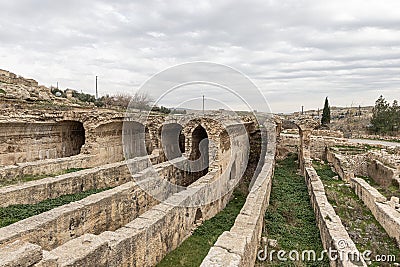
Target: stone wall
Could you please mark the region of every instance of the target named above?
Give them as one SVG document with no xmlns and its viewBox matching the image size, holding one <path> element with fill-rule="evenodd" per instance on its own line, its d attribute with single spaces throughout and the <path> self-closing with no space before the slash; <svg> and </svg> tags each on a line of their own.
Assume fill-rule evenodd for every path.
<svg viewBox="0 0 400 267">
<path fill-rule="evenodd" d="M 327 153 L 327 162 L 329 162 L 333 167 L 335 171 L 339 176 L 341 179 L 348 182 L 350 179 L 354 177 L 354 165 L 352 166 L 345 156 L 332 152 L 334 151 L 328 150 Z"/>
<path fill-rule="evenodd" d="M 84 155 L 80 155 L 64 158 L 50 159 L 31 162 L 19 163 L 13 165 L 9 165 L 4 167 L 0 167 L 0 183 L 12 183 L 20 181 L 23 177 L 30 176 L 34 176 L 47 174 L 50 175 L 55 174 L 68 169 L 77 168 L 88 168 L 96 166 L 99 164 L 99 160 L 94 160 L 94 156 L 90 155 Z"/>
<path fill-rule="evenodd" d="M 18 185 L 4 187 L 0 187 L 0 207 L 5 207 L 10 205 L 23 204 L 33 204 L 48 199 L 56 198 L 62 195 L 73 194 L 93 189 L 107 188 L 117 186 L 132 180 L 132 176 L 127 166 L 127 162 L 123 161 L 102 166 L 61 175 L 54 177 L 44 178 L 39 180 L 28 182 Z M 158 159 L 155 155 L 151 157 L 142 157 L 133 159 L 128 161 L 132 168 L 137 173 L 147 168 Z"/>
<path fill-rule="evenodd" d="M 400 212 L 390 205 L 385 197 L 381 194 L 364 180 L 360 178 L 354 178 L 349 181 L 351 186 L 359 197 L 370 210 L 376 219 L 385 230 L 391 238 L 395 238 L 400 249 Z"/>
<path fill-rule="evenodd" d="M 335 170 L 341 178 L 343 180 L 348 182 L 356 176 L 363 176 L 370 177 L 378 184 L 385 187 L 391 186 L 394 182 L 399 180 L 400 169 L 396 168 L 393 168 L 383 163 L 377 159 L 381 159 L 381 154 L 373 151 L 360 154 L 352 155 L 345 155 L 339 154 L 335 149 L 329 149 L 327 152 L 327 161 L 332 164 Z M 382 159 L 388 162 L 388 159 Z"/>
<path fill-rule="evenodd" d="M 327 148 L 338 145 L 350 145 L 345 139 L 339 138 L 330 137 L 322 136 L 317 136 L 311 135 L 310 148 L 310 154 L 311 158 L 318 159 L 326 159 L 326 154 Z M 299 135 L 282 133 L 280 136 L 281 141 L 278 145 L 278 153 L 284 157 L 288 153 L 298 153 L 300 145 L 300 139 Z M 313 130 L 312 134 L 315 132 Z"/>
<path fill-rule="evenodd" d="M 33 265 L 41 260 L 43 256 L 42 250 L 40 246 L 25 242 L 16 241 L 14 243 L 0 247 L 0 257 L 1 261 L 0 263 L 0 267 L 28 267 Z"/>
<path fill-rule="evenodd" d="M 346 255 L 350 255 L 353 253 L 359 253 L 354 243 L 349 236 L 340 219 L 335 212 L 332 206 L 328 201 L 325 192 L 323 184 L 313 167 L 306 169 L 306 173 L 305 178 L 310 198 L 314 211 L 318 227 L 319 227 L 323 246 L 326 250 L 331 249 L 341 251 Z M 361 266 L 367 266 L 365 262 L 353 262 L 346 260 L 341 260 L 339 258 L 335 261 L 330 261 L 330 266 Z M 342 244 L 346 245 L 343 248 Z"/>
<path fill-rule="evenodd" d="M 299 164 L 305 179 L 310 197 L 311 204 L 313 207 L 318 227 L 320 231 L 322 243 L 326 250 L 333 249 L 341 252 L 345 255 L 360 255 L 354 243 L 350 238 L 340 219 L 336 214 L 332 206 L 328 201 L 325 192 L 323 184 L 312 165 L 311 164 L 311 157 L 323 158 L 328 156 L 326 154 L 328 145 L 320 139 L 320 137 L 315 138 L 311 137 L 311 130 L 307 128 L 307 124 L 297 124 L 299 129 Z M 346 257 L 342 258 L 338 257 L 336 261 L 330 261 L 330 266 L 367 266 L 363 259 L 357 257 L 355 261 L 353 257 Z"/>
<path fill-rule="evenodd" d="M 114 188 L 88 197 L 79 201 L 65 205 L 15 223 L 6 227 L 0 228 L 0 244 L 7 244 L 18 240 L 25 241 L 40 245 L 45 249 L 51 249 L 88 232 L 98 234 L 104 231 L 110 230 L 114 230 L 129 222 L 153 206 L 158 202 L 133 181 L 131 181 Z M 183 176 L 177 174 L 185 171 L 176 168 L 172 163 L 162 163 L 154 168 L 160 176 L 172 183 L 179 185 L 185 181 L 177 179 Z M 134 181 L 152 180 L 154 173 L 150 167 L 133 176 Z M 182 158 L 175 161 L 186 161 Z M 171 192 L 163 192 L 167 195 Z"/>
<path fill-rule="evenodd" d="M 233 227 L 228 231 L 223 233 L 211 249 L 201 265 L 205 267 L 216 266 L 253 266 L 261 236 L 265 212 L 269 202 L 269 197 L 271 189 L 273 172 L 274 172 L 276 139 L 275 125 L 267 125 L 268 141 L 262 145 L 267 150 L 263 162 L 263 166 L 251 188 L 244 205 L 236 219 Z"/>
<path fill-rule="evenodd" d="M 123 227 L 114 231 L 106 231 L 97 236 L 88 234 L 72 240 L 60 246 L 45 254 L 43 259 L 37 266 L 65 265 L 74 266 L 88 265 L 105 266 L 154 266 L 170 251 L 176 248 L 202 220 L 209 219 L 225 207 L 233 191 L 232 178 L 238 180 L 239 174 L 243 173 L 246 166 L 243 162 L 248 153 L 248 149 L 240 149 L 240 143 L 247 139 L 246 133 L 239 133 L 235 136 L 231 136 L 238 147 L 230 148 L 233 164 L 228 164 L 226 170 L 221 174 L 219 170 L 213 170 L 204 176 L 190 184 L 187 188 L 177 192 L 167 192 L 164 184 L 149 179 L 150 187 L 155 189 L 165 200 L 127 224 Z M 206 195 L 216 197 L 214 201 L 200 205 L 196 203 L 201 203 Z M 233 178 L 230 170 L 234 165 L 236 170 Z M 171 160 L 171 164 L 176 165 L 178 159 Z M 220 192 L 229 186 L 230 190 L 226 192 Z M 260 193 L 265 191 L 259 189 Z"/>
<path fill-rule="evenodd" d="M 393 184 L 393 180 L 398 180 L 400 172 L 397 169 L 389 167 L 378 160 L 374 159 L 373 159 L 369 161 L 367 171 L 368 169 L 368 176 L 372 178 L 374 181 L 380 185 L 387 187 L 392 185 Z"/>
<path fill-rule="evenodd" d="M 361 176 L 368 176 L 372 178 L 379 184 L 383 186 L 390 186 L 394 180 L 400 182 L 400 156 L 390 147 L 383 145 L 375 145 L 383 150 L 374 150 L 362 143 L 350 143 L 346 139 L 322 136 L 311 136 L 310 157 L 314 159 L 320 159 L 325 160 L 334 165 L 336 171 L 343 180 L 348 181 L 356 175 Z M 301 153 L 300 149 L 301 147 L 299 135 L 291 134 L 281 134 L 280 137 L 281 142 L 278 145 L 278 157 L 284 157 L 289 153 Z M 344 152 L 334 147 L 349 147 L 350 151 Z"/>
<path fill-rule="evenodd" d="M 339 131 L 327 130 L 318 129 L 314 129 L 312 133 L 313 136 L 333 137 L 336 138 L 342 138 L 344 137 L 343 132 Z"/>
<path fill-rule="evenodd" d="M 57 123 L 0 123 L 0 141 L 2 145 L 0 149 L 0 165 L 9 165 L 22 162 L 66 157 L 79 154 L 81 148 L 85 141 L 85 133 L 81 123 L 74 121 L 65 121 Z"/>
<path fill-rule="evenodd" d="M 333 151 L 328 151 L 328 162 L 332 164 L 335 170 L 341 178 L 343 180 L 349 183 L 359 197 L 370 210 L 374 216 L 390 236 L 396 239 L 399 245 L 400 243 L 400 213 L 393 207 L 389 204 L 386 198 L 364 180 L 360 178 L 355 178 L 355 176 L 359 175 L 372 177 L 377 183 L 383 186 L 391 185 L 395 175 L 396 175 L 396 170 L 385 165 L 375 159 L 371 160 L 369 156 L 372 153 L 368 153 L 361 155 L 348 156 L 337 154 Z M 359 162 L 356 164 L 353 162 Z"/>
<path fill-rule="evenodd" d="M 198 185 L 191 186 L 186 190 L 175 194 L 164 203 L 158 204 L 129 223 L 115 231 L 106 231 L 97 236 L 96 235 L 86 234 L 78 238 L 72 240 L 45 254 L 42 261 L 37 264 L 38 267 L 43 266 L 117 266 L 154 266 L 170 251 L 176 248 L 191 232 L 195 227 L 198 219 L 199 209 L 203 219 L 211 218 L 225 206 L 229 199 L 231 192 L 219 200 L 201 207 L 182 207 L 183 203 L 187 202 L 191 202 L 198 197 L 202 187 L 197 186 L 201 183 L 200 179 Z M 214 180 L 210 176 L 216 175 L 215 173 L 204 176 L 201 180 Z"/>
<path fill-rule="evenodd" d="M 281 133 L 279 137 L 279 141 L 277 144 L 277 157 L 278 159 L 282 159 L 286 158 L 289 153 L 296 154 L 299 152 L 299 146 L 300 144 L 299 135 L 291 134 L 287 134 Z"/>
</svg>

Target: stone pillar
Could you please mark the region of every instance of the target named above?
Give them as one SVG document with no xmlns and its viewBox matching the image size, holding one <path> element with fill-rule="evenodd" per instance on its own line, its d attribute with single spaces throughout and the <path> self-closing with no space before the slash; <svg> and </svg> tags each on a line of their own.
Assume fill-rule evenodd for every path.
<svg viewBox="0 0 400 267">
<path fill-rule="evenodd" d="M 312 129 L 307 128 L 301 129 L 303 128 L 299 127 L 300 144 L 299 153 L 299 162 L 300 168 L 302 175 L 305 175 L 305 169 L 312 166 L 311 165 L 310 146 Z"/>
</svg>

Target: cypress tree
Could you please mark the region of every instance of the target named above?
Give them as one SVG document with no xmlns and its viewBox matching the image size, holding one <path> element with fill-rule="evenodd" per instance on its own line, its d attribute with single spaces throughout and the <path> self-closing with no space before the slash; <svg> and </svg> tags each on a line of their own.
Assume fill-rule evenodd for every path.
<svg viewBox="0 0 400 267">
<path fill-rule="evenodd" d="M 325 126 L 330 123 L 331 117 L 330 112 L 330 108 L 328 100 L 328 97 L 326 97 L 321 120 L 321 124 Z"/>
</svg>

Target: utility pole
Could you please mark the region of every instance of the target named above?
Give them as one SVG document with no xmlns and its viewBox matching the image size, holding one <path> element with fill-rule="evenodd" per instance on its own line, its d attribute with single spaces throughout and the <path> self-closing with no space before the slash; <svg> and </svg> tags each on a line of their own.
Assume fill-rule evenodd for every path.
<svg viewBox="0 0 400 267">
<path fill-rule="evenodd" d="M 302 106 L 301 113 L 302 116 L 304 113 L 304 106 Z"/>
<path fill-rule="evenodd" d="M 202 100 L 202 105 L 203 115 L 205 112 L 205 98 L 204 94 L 202 98 L 203 102 Z"/>
<path fill-rule="evenodd" d="M 98 99 L 98 76 L 96 76 L 95 86 L 96 94 L 96 99 Z"/>
</svg>

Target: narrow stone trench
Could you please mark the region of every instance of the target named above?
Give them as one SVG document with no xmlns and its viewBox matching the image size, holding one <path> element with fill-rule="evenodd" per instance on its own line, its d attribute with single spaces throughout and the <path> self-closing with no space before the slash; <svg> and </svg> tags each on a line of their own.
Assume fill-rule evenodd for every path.
<svg viewBox="0 0 400 267">
<path fill-rule="evenodd" d="M 328 200 L 335 210 L 357 248 L 361 253 L 366 250 L 372 251 L 370 258 L 374 259 L 376 255 L 383 255 L 387 256 L 394 255 L 398 262 L 400 258 L 400 252 L 394 239 L 389 237 L 383 228 L 375 218 L 371 212 L 358 197 L 348 184 L 341 180 L 333 179 L 336 175 L 327 164 L 322 164 L 314 162 L 314 166 L 324 185 Z M 386 262 L 378 262 L 374 261 L 368 262 L 369 266 L 393 266 L 394 262 L 390 260 Z"/>
<path fill-rule="evenodd" d="M 193 234 L 186 239 L 178 248 L 166 255 L 163 259 L 156 267 L 189 267 L 200 266 L 200 265 L 210 249 L 224 231 L 228 231 L 234 224 L 235 220 L 246 200 L 246 195 L 242 192 L 238 190 L 235 190 L 230 201 L 224 209 L 212 218 L 203 222 L 199 227 L 194 230 Z"/>
<path fill-rule="evenodd" d="M 393 180 L 391 185 L 387 186 L 384 186 L 380 185 L 376 182 L 370 177 L 364 176 L 360 176 L 358 177 L 363 179 L 369 184 L 376 189 L 384 196 L 388 199 L 390 199 L 392 196 L 400 198 L 400 188 L 398 184 L 396 184 L 395 180 Z"/>
<path fill-rule="evenodd" d="M 13 205 L 6 207 L 0 207 L 0 228 L 7 226 L 24 219 L 40 214 L 60 206 L 68 204 L 72 202 L 81 200 L 91 195 L 107 190 L 112 188 L 102 188 L 100 189 L 93 189 L 86 191 L 73 194 L 64 195 L 54 199 L 48 199 L 35 204 L 25 204 Z"/>
<path fill-rule="evenodd" d="M 232 195 L 231 199 L 225 208 L 214 217 L 202 223 L 198 228 L 194 230 L 193 234 L 184 241 L 178 248 L 166 255 L 157 266 L 160 267 L 187 267 L 200 266 L 200 265 L 210 249 L 224 231 L 229 231 L 233 225 L 245 202 L 248 192 L 248 187 L 253 176 L 256 171 L 261 152 L 261 132 L 258 130 L 250 133 L 250 153 L 247 167 L 243 175 L 242 179 L 237 186 Z"/>
<path fill-rule="evenodd" d="M 315 260 L 308 260 L 307 256 L 302 262 L 302 252 L 306 250 L 311 250 L 315 251 L 317 260 L 323 250 L 319 230 L 316 224 L 315 216 L 311 205 L 306 185 L 303 177 L 298 174 L 298 164 L 296 155 L 289 155 L 286 159 L 277 161 L 270 198 L 270 202 L 265 215 L 265 222 L 263 236 L 269 238 L 267 244 L 260 245 L 260 249 L 264 250 L 264 254 L 260 254 L 261 258 L 256 260 L 255 266 L 329 266 L 329 262 L 327 258 L 321 261 Z M 283 250 L 287 252 L 286 257 L 286 261 L 278 259 L 277 254 L 278 250 Z M 289 258 L 289 252 L 294 250 L 299 253 L 298 261 L 295 253 L 292 254 L 292 259 Z M 267 258 L 263 258 L 265 251 L 267 247 Z"/>
<path fill-rule="evenodd" d="M 23 183 L 31 181 L 34 181 L 49 177 L 54 177 L 60 175 L 66 174 L 79 171 L 86 169 L 87 168 L 71 168 L 63 170 L 54 173 L 35 175 L 25 175 L 16 179 L 12 180 L 0 181 L 0 187 L 11 185 L 14 185 L 19 183 Z"/>
</svg>

